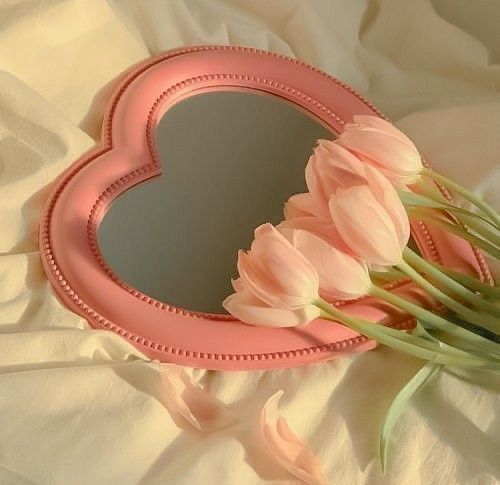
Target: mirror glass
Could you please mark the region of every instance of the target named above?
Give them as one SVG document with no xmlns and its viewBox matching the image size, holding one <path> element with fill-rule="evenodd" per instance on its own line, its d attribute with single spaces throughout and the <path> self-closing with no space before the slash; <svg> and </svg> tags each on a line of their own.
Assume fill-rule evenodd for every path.
<svg viewBox="0 0 500 485">
<path fill-rule="evenodd" d="M 195 311 L 223 313 L 222 300 L 232 292 L 230 279 L 236 275 L 237 249 L 247 249 L 252 241 L 254 228 L 267 221 L 277 224 L 283 219 L 283 204 L 291 194 L 305 191 L 304 168 L 318 138 L 334 138 L 333 134 L 315 119 L 293 105 L 275 96 L 246 92 L 214 92 L 193 96 L 176 105 L 165 114 L 156 130 L 157 144 L 162 165 L 162 174 L 127 191 L 113 202 L 98 229 L 98 242 L 103 258 L 121 279 L 142 292 L 161 301 Z"/>
</svg>

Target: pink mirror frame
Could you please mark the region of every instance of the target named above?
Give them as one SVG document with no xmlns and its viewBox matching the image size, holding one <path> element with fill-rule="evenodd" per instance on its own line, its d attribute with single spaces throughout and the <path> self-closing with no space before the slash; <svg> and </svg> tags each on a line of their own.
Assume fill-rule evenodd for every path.
<svg viewBox="0 0 500 485">
<path fill-rule="evenodd" d="M 138 66 L 123 80 L 111 101 L 104 119 L 101 143 L 74 163 L 58 180 L 46 206 L 40 228 L 40 248 L 45 271 L 56 293 L 65 305 L 85 318 L 93 328 L 111 330 L 127 339 L 148 357 L 162 361 L 209 369 L 238 370 L 283 368 L 332 359 L 347 353 L 371 349 L 374 343 L 342 326 L 319 319 L 304 327 L 276 329 L 246 325 L 227 315 L 195 313 L 154 299 L 129 286 L 110 269 L 100 255 L 96 235 L 99 224 L 113 200 L 131 187 L 159 174 L 162 170 L 155 143 L 155 128 L 167 109 L 190 96 L 220 90 L 263 92 L 289 101 L 335 131 L 340 132 L 353 115 L 362 113 L 382 115 L 377 109 L 351 88 L 331 76 L 298 60 L 250 48 L 222 46 L 200 46 L 173 50 Z M 481 254 L 461 239 L 418 222 L 412 226 L 413 236 L 425 257 L 470 274 L 478 274 L 488 282 L 491 276 Z M 411 328 L 415 321 L 370 298 L 342 304 L 346 311 L 398 328 Z M 431 302 L 407 280 L 389 285 L 390 291 L 411 294 L 426 306 Z"/>
</svg>

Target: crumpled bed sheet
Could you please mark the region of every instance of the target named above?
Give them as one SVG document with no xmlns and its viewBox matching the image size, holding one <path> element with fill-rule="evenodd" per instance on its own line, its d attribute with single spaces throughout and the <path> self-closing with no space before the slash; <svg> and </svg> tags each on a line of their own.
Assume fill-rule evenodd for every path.
<svg viewBox="0 0 500 485">
<path fill-rule="evenodd" d="M 0 3 L 0 484 L 133 484 L 138 483 L 219 484 L 297 483 L 294 477 L 276 463 L 255 438 L 260 408 L 279 388 L 285 391 L 280 410 L 296 434 L 306 441 L 319 458 L 329 483 L 492 484 L 500 480 L 500 379 L 483 376 L 477 386 L 458 376 L 443 372 L 416 395 L 394 431 L 390 471 L 383 478 L 378 461 L 378 433 L 383 416 L 397 391 L 423 363 L 385 348 L 331 362 L 281 371 L 232 373 L 187 369 L 189 376 L 240 418 L 226 429 L 200 432 L 188 426 L 178 427 L 168 410 L 159 376 L 161 369 L 116 335 L 90 329 L 85 321 L 60 305 L 43 273 L 38 254 L 37 231 L 42 208 L 55 178 L 98 139 L 103 110 L 121 72 L 138 61 L 177 46 L 195 44 L 236 44 L 268 49 L 305 60 L 342 79 L 362 92 L 409 134 L 437 169 L 485 196 L 488 201 L 500 208 L 500 40 L 497 29 L 500 18 L 500 6 L 493 0 L 470 2 L 463 0 L 307 1 L 225 0 L 154 1 L 12 0 Z"/>
</svg>

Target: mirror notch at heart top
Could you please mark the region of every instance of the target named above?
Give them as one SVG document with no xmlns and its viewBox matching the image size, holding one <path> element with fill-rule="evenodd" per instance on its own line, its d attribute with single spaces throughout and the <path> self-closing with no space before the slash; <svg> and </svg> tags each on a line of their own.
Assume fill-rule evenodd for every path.
<svg viewBox="0 0 500 485">
<path fill-rule="evenodd" d="M 380 114 L 375 108 L 349 87 L 305 63 L 263 51 L 237 47 L 201 46 L 171 51 L 132 70 L 118 88 L 105 117 L 101 144 L 73 164 L 60 179 L 47 204 L 39 233 L 44 268 L 57 294 L 68 307 L 86 318 L 93 327 L 111 330 L 129 340 L 151 358 L 198 367 L 233 370 L 287 367 L 334 358 L 346 352 L 370 349 L 374 344 L 343 326 L 318 319 L 307 326 L 275 329 L 247 325 L 224 313 L 220 303 L 231 291 L 231 277 L 235 276 L 236 250 L 250 246 L 254 228 L 265 222 L 278 223 L 282 218 L 282 206 L 291 194 L 305 191 L 303 169 L 318 138 L 333 138 L 355 114 Z M 416 221 L 412 229 L 413 240 L 425 257 L 471 273 L 487 274 L 487 267 L 478 252 L 456 237 Z M 346 310 L 400 328 L 412 327 L 412 319 L 368 298 L 345 304 Z M 424 297 L 407 280 L 391 284 L 391 291 L 410 293 L 427 305 Z"/>
</svg>

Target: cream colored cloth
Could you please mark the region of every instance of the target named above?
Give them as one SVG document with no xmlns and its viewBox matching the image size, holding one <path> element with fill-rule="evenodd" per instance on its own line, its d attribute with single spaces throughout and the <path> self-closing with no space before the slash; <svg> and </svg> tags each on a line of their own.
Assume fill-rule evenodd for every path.
<svg viewBox="0 0 500 485">
<path fill-rule="evenodd" d="M 456 484 L 491 484 L 500 479 L 499 379 L 487 378 L 478 386 L 450 374 L 441 374 L 415 397 L 395 430 L 390 472 L 382 478 L 377 455 L 379 425 L 394 395 L 422 362 L 382 348 L 351 358 L 296 369 L 267 372 L 226 373 L 187 369 L 192 378 L 237 414 L 239 421 L 224 430 L 201 432 L 175 424 L 166 406 L 157 363 L 149 362 L 127 342 L 110 333 L 90 330 L 85 321 L 64 308 L 56 299 L 44 275 L 38 256 L 37 227 L 43 205 L 55 177 L 98 139 L 102 114 L 117 75 L 134 63 L 167 49 L 183 45 L 208 43 L 249 45 L 299 57 L 333 74 L 360 90 L 413 136 L 435 167 L 486 196 L 489 201 L 500 207 L 500 39 L 498 32 L 500 5 L 496 0 L 389 0 L 385 1 L 227 0 L 145 1 L 59 0 L 0 1 L 0 327 L 0 484 L 220 484 L 294 483 L 294 477 L 274 462 L 254 437 L 261 405 L 279 389 L 284 389 L 281 411 L 297 435 L 306 440 L 319 458 L 331 484 Z"/>
</svg>

